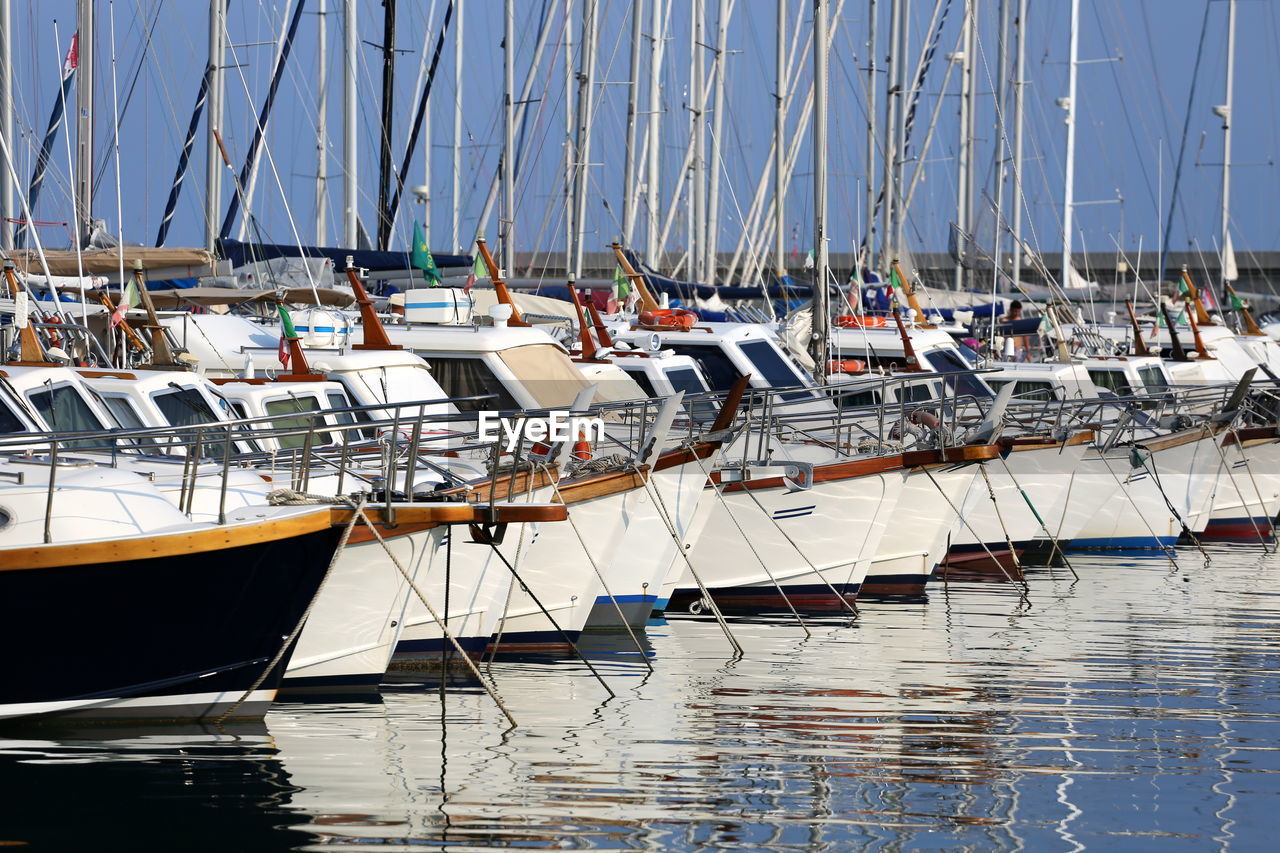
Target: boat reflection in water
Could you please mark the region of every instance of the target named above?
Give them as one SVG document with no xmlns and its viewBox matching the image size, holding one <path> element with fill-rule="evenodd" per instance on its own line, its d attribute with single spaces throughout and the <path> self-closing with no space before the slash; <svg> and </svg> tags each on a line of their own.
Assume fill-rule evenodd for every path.
<svg viewBox="0 0 1280 853">
<path fill-rule="evenodd" d="M 618 695 L 612 699 L 573 661 L 499 661 L 491 673 L 520 726 L 506 733 L 489 698 L 452 680 L 443 698 L 435 685 L 405 682 L 386 688 L 381 704 L 280 704 L 266 717 L 266 729 L 237 726 L 220 733 L 142 737 L 101 729 L 74 741 L 41 732 L 0 745 L 7 809 L 19 810 L 0 840 L 76 840 L 91 847 L 117 832 L 195 841 L 223 849 L 324 849 L 492 847 L 979 850 L 1000 849 L 1264 849 L 1280 770 L 1271 727 L 1277 715 L 1280 610 L 1256 586 L 1274 557 L 1216 550 L 1210 572 L 1188 564 L 1175 572 L 1163 558 L 1077 557 L 1078 583 L 1064 570 L 1040 570 L 1027 607 L 1009 584 L 939 583 L 926 603 L 865 604 L 858 619 L 809 619 L 810 639 L 789 619 L 738 620 L 732 625 L 747 654 L 731 659 L 715 621 L 685 617 L 649 625 L 651 674 L 623 641 L 605 638 L 588 654 Z"/>
<path fill-rule="evenodd" d="M 143 728 L 111 726 L 75 730 L 45 727 L 6 732 L 0 739 L 0 846 L 29 846 L 33 849 L 163 849 L 192 851 L 289 850 L 298 844 L 299 835 L 287 829 L 307 819 L 288 807 L 296 789 L 278 759 L 276 747 L 263 724 L 245 722 L 217 728 L 194 725 L 172 725 Z"/>
</svg>

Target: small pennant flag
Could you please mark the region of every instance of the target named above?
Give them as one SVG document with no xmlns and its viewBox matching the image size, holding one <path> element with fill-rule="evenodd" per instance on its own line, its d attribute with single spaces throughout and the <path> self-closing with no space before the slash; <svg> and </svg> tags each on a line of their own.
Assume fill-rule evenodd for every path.
<svg viewBox="0 0 1280 853">
<path fill-rule="evenodd" d="M 620 303 L 624 302 L 629 296 L 631 292 L 631 286 L 627 277 L 623 272 L 620 266 L 616 266 L 613 281 L 613 285 L 614 299 Z"/>
<path fill-rule="evenodd" d="M 1235 293 L 1234 289 L 1230 289 L 1229 292 L 1230 300 L 1232 309 L 1236 311 L 1244 310 L 1246 306 L 1242 299 Z"/>
<path fill-rule="evenodd" d="M 281 332 L 278 349 L 278 358 L 283 367 L 287 368 L 290 360 L 289 339 L 298 337 L 287 308 L 282 304 L 278 306 L 281 328 Z"/>
<path fill-rule="evenodd" d="M 894 292 L 895 288 L 900 290 L 905 294 L 909 290 L 901 279 L 898 272 L 897 264 L 891 266 L 890 280 L 888 286 L 890 293 Z"/>
<path fill-rule="evenodd" d="M 140 295 L 137 286 L 136 279 L 131 279 L 123 290 L 120 301 L 109 320 L 109 326 L 112 330 L 124 319 L 131 307 L 140 301 Z"/>
<path fill-rule="evenodd" d="M 482 255 L 477 252 L 474 261 L 472 269 L 467 278 L 463 289 L 464 293 L 469 293 L 479 279 L 485 278 L 489 278 L 489 273 L 485 262 Z"/>
<path fill-rule="evenodd" d="M 410 260 L 412 266 L 423 271 L 424 279 L 434 286 L 442 284 L 442 277 L 426 242 L 423 230 L 419 223 L 414 222 L 413 242 Z"/>
</svg>

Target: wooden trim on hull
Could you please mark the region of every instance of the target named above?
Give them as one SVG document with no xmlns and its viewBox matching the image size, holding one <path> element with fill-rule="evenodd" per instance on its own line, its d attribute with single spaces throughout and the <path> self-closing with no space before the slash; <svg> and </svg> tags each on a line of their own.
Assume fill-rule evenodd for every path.
<svg viewBox="0 0 1280 853">
<path fill-rule="evenodd" d="M 1226 447 L 1241 443 L 1246 447 L 1273 442 L 1280 441 L 1280 427 L 1274 426 L 1257 426 L 1240 428 L 1226 433 L 1221 446 Z"/>
<path fill-rule="evenodd" d="M 1133 445 L 1152 452 L 1157 452 L 1196 442 L 1202 439 L 1214 436 L 1226 430 L 1224 425 L 1198 427 L 1166 435 L 1134 442 Z"/>
<path fill-rule="evenodd" d="M 1062 441 L 1058 441 L 1046 436 L 1028 436 L 1008 438 L 1004 437 L 997 439 L 996 443 L 1001 449 L 1016 452 L 1027 450 L 1032 450 L 1076 446 L 1093 442 L 1097 434 L 1092 430 L 1085 430 L 1072 434 Z"/>
<path fill-rule="evenodd" d="M 150 535 L 139 535 L 122 539 L 112 539 L 0 549 L 0 572 L 68 567 L 187 555 L 276 541 L 319 531 L 331 526 L 329 506 L 317 506 L 313 512 L 285 518 Z"/>
<path fill-rule="evenodd" d="M 644 486 L 650 469 L 646 464 L 627 468 L 623 470 L 593 475 L 579 480 L 559 483 L 558 493 L 554 498 L 555 502 L 570 505 L 633 490 Z"/>
<path fill-rule="evenodd" d="M 828 482 L 835 482 L 899 470 L 903 467 L 901 455 L 890 455 L 815 466 L 813 470 L 813 483 Z M 725 494 L 749 490 L 764 490 L 785 487 L 784 478 L 780 476 L 724 484 L 722 490 Z M 721 485 L 720 471 L 711 472 L 709 485 Z"/>
</svg>

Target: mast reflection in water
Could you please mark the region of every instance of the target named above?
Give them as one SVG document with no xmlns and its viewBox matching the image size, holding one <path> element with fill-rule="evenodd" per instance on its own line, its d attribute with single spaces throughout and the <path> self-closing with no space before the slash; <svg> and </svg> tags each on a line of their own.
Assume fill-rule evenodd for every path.
<svg viewBox="0 0 1280 853">
<path fill-rule="evenodd" d="M 377 704 L 278 706 L 262 728 L 144 733 L 105 728 L 75 735 L 34 729 L 0 741 L 0 783 L 5 793 L 0 841 L 86 848 L 163 844 L 174 849 L 346 849 L 474 847 L 821 849 L 1271 850 L 1280 754 L 1274 747 L 1280 715 L 1280 612 L 1269 584 L 1280 558 L 1233 547 L 1216 551 L 1208 568 L 1186 555 L 1178 572 L 1162 559 L 1073 558 L 1080 582 L 1061 571 L 1032 573 L 1029 609 L 1008 585 L 940 582 L 926 603 L 864 603 L 859 620 L 810 621 L 812 640 L 787 619 L 742 621 L 734 628 L 747 656 L 731 661 L 714 622 L 679 618 L 648 629 L 656 670 L 650 675 L 615 637 L 599 639 L 593 657 L 619 696 L 609 702 L 581 666 L 570 662 L 498 662 L 492 673 L 522 728 L 505 734 L 487 697 L 452 686 L 443 701 L 433 685 L 401 681 Z"/>
</svg>

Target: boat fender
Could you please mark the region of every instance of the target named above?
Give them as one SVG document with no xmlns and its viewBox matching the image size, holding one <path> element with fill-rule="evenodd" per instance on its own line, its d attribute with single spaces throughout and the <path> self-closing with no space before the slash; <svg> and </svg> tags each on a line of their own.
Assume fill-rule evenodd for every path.
<svg viewBox="0 0 1280 853">
<path fill-rule="evenodd" d="M 912 423 L 924 426 L 934 430 L 938 429 L 941 423 L 938 417 L 930 411 L 926 410 L 916 410 L 911 413 L 910 418 Z"/>
<path fill-rule="evenodd" d="M 580 430 L 578 438 L 574 444 L 572 454 L 573 458 L 583 461 L 590 461 L 592 457 L 591 447 L 585 436 L 584 432 Z"/>
</svg>

